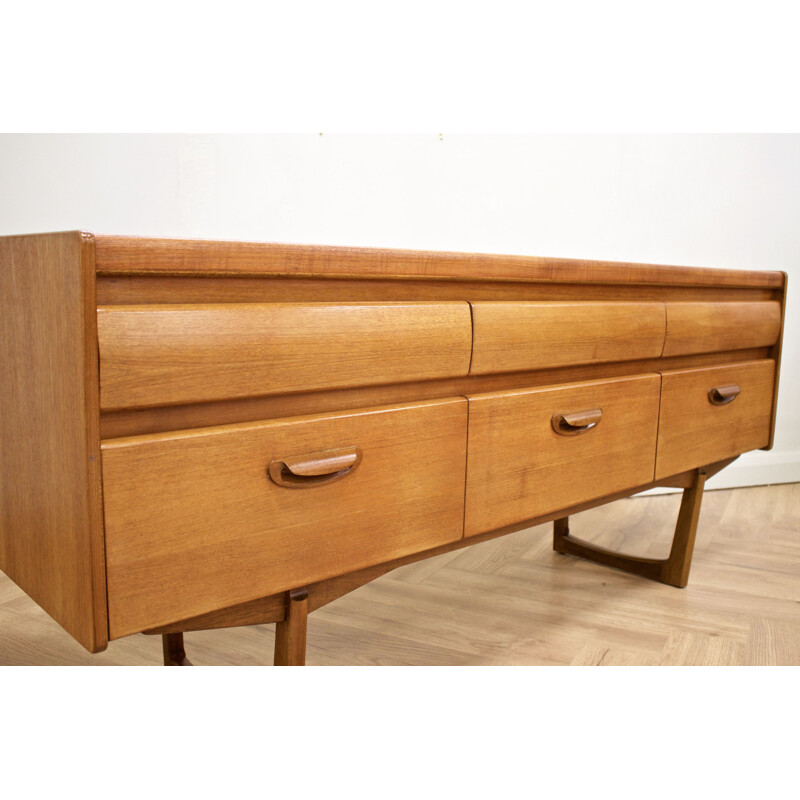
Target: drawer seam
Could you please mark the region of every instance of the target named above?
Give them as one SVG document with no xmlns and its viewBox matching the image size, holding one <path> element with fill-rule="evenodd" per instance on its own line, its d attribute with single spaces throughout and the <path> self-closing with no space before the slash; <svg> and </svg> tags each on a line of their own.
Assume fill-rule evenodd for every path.
<svg viewBox="0 0 800 800">
<path fill-rule="evenodd" d="M 472 301 L 467 301 L 470 314 L 470 329 L 471 335 L 470 358 L 466 375 L 472 375 L 472 365 L 475 349 L 475 333 L 474 310 Z"/>
<path fill-rule="evenodd" d="M 469 433 L 470 429 L 469 421 L 471 402 L 468 396 L 461 395 L 467 404 L 466 411 L 466 428 L 465 435 L 466 439 L 464 453 L 465 453 L 464 472 L 464 486 L 462 512 L 462 526 L 461 539 L 466 539 L 466 524 L 467 502 L 468 480 L 469 451 L 470 441 L 470 437 Z"/>
<path fill-rule="evenodd" d="M 653 479 L 655 482 L 657 472 L 660 437 L 661 415 L 661 409 L 663 398 L 663 373 L 659 372 L 659 399 L 657 419 L 657 423 L 653 469 Z"/>
</svg>

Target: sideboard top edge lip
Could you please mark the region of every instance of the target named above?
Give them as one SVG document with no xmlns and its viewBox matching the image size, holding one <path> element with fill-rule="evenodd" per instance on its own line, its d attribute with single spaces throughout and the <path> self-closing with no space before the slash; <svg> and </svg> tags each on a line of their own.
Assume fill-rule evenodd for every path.
<svg viewBox="0 0 800 800">
<path fill-rule="evenodd" d="M 782 288 L 785 279 L 781 271 L 757 271 L 546 257 L 384 248 L 193 239 L 104 236 L 96 235 L 96 263 L 99 274 L 195 275 L 200 274 L 251 276 L 347 278 L 508 281 L 558 283 L 621 283 L 640 284 L 734 286 L 749 288 Z"/>
<path fill-rule="evenodd" d="M 782 289 L 785 285 L 785 272 L 778 270 L 753 270 L 653 264 L 569 258 L 349 246 L 184 238 L 167 238 L 94 234 L 79 230 L 80 235 L 95 239 L 97 274 L 110 276 L 121 275 L 236 277 L 274 277 L 395 280 L 432 280 L 549 283 L 662 285 Z"/>
</svg>

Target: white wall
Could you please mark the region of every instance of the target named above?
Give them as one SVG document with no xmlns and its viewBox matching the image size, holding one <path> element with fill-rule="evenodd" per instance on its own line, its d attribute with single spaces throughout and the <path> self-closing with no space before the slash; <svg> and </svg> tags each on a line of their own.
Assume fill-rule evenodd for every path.
<svg viewBox="0 0 800 800">
<path fill-rule="evenodd" d="M 790 273 L 790 284 L 775 450 L 748 454 L 714 480 L 713 486 L 800 481 L 800 372 L 797 367 L 800 334 L 793 293 L 800 290 L 800 135 L 213 135 L 90 135 L 0 135 L 0 235 L 81 228 L 100 233 L 213 238 L 510 253 L 738 268 L 780 269 Z"/>
</svg>

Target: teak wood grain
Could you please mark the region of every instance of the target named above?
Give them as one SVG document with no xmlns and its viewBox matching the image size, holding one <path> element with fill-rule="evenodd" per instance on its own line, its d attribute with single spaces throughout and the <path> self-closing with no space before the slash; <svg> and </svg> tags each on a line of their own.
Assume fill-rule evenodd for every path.
<svg viewBox="0 0 800 800">
<path fill-rule="evenodd" d="M 295 278 L 271 275 L 212 277 L 199 272 L 178 275 L 160 274 L 99 274 L 97 280 L 98 305 L 312 302 L 378 302 L 390 299 L 397 302 L 486 300 L 490 301 L 673 302 L 781 301 L 781 287 L 735 287 L 715 285 L 657 285 L 629 283 L 567 283 L 562 279 L 558 282 L 490 281 L 480 280 L 477 272 L 458 280 L 432 279 L 411 276 L 376 279 L 364 277 Z"/>
<path fill-rule="evenodd" d="M 398 559 L 329 579 L 307 586 L 310 613 L 397 568 L 492 540 L 544 522 L 557 521 L 558 513 L 552 513 L 492 531 L 439 546 L 427 551 L 420 551 Z M 286 594 L 282 593 L 181 621 L 144 632 L 148 634 L 166 634 L 171 632 L 205 630 L 231 626 L 242 626 L 280 622 L 286 618 Z M 697 470 L 690 470 L 681 474 L 599 498 L 562 510 L 569 516 L 654 488 L 667 486 L 688 489 L 697 484 Z M 737 459 L 733 458 L 703 468 L 709 478 Z"/>
<path fill-rule="evenodd" d="M 278 621 L 276 663 L 302 663 L 307 614 L 397 566 L 466 547 L 659 485 L 692 487 L 701 469 L 709 475 L 746 450 L 772 446 L 786 291 L 786 274 L 495 255 L 293 245 L 100 237 L 76 232 L 0 239 L 0 283 L 3 385 L 0 389 L 0 566 L 90 651 L 137 631 L 165 633 L 168 662 L 183 664 L 182 631 Z M 690 554 L 698 503 L 682 537 L 674 540 Z M 688 576 L 689 556 L 675 560 L 678 584 Z"/>
<path fill-rule="evenodd" d="M 115 638 L 300 586 L 461 538 L 462 534 L 468 401 L 457 398 L 435 402 L 178 433 L 103 442 L 103 455 L 110 636 Z M 355 445 L 364 453 L 360 467 L 344 479 L 303 489 L 287 489 L 272 483 L 266 470 L 273 459 Z"/>
<path fill-rule="evenodd" d="M 309 603 L 309 595 L 307 590 L 302 589 L 287 591 L 285 600 L 286 606 L 285 617 L 276 626 L 275 636 L 274 665 L 279 666 L 305 666 L 308 609 Z"/>
<path fill-rule="evenodd" d="M 465 527 L 465 535 L 470 536 L 543 515 L 553 510 L 652 481 L 654 472 L 660 381 L 659 375 L 644 375 L 630 378 L 576 384 L 531 390 L 470 396 Z M 552 427 L 553 415 L 580 413 L 591 409 L 602 410 L 602 419 L 595 427 L 573 436 L 558 435 Z"/>
<path fill-rule="evenodd" d="M 781 305 L 780 324 L 780 332 L 776 341 L 770 349 L 768 357 L 774 360 L 775 364 L 775 378 L 773 388 L 773 393 L 769 441 L 766 449 L 773 448 L 777 416 L 777 407 L 780 377 L 780 368 L 781 364 L 783 339 L 785 327 L 786 305 L 786 295 L 788 288 L 788 275 L 782 272 L 784 279 L 784 283 L 782 290 L 778 299 Z"/>
<path fill-rule="evenodd" d="M 496 373 L 410 383 L 352 388 L 183 405 L 102 412 L 101 417 L 101 438 L 105 439 L 225 424 L 230 424 L 296 416 L 444 398 L 460 395 L 541 387 L 587 380 L 601 380 L 669 369 L 679 369 L 763 359 L 770 356 L 770 348 L 758 348 L 753 350 L 609 363 L 602 363 L 545 369 L 514 373 Z"/>
<path fill-rule="evenodd" d="M 92 653 L 106 649 L 107 635 L 99 446 L 99 417 L 94 284 L 94 244 L 91 237 L 77 232 L 37 236 L 0 237 L 0 339 L 2 343 L 2 379 L 0 383 L 0 568 Z"/>
<path fill-rule="evenodd" d="M 732 270 L 542 257 L 268 243 L 175 239 L 156 239 L 116 236 L 97 236 L 97 266 L 99 274 L 112 275 L 160 274 L 185 275 L 201 273 L 218 276 L 269 275 L 303 278 L 308 277 L 385 279 L 390 277 L 466 280 L 479 276 L 483 281 L 562 282 L 585 284 L 626 284 L 781 288 L 784 282 L 783 273 L 771 271 Z"/>
<path fill-rule="evenodd" d="M 176 404 L 314 390 L 423 380 L 468 374 L 472 335 L 468 303 L 454 303 L 380 303 L 359 305 L 306 303 L 134 306 L 99 307 L 98 312 L 101 406 L 107 409 Z"/>
<path fill-rule="evenodd" d="M 667 371 L 663 373 L 656 474 L 657 479 L 697 465 L 717 461 L 768 445 L 775 369 L 775 362 L 768 359 L 762 361 L 690 370 Z M 709 392 L 715 388 L 737 385 L 741 391 L 733 401 L 723 405 L 714 405 L 709 399 Z"/>
<path fill-rule="evenodd" d="M 687 585 L 690 570 L 703 490 L 708 474 L 704 467 L 694 471 L 690 483 L 684 490 L 669 556 L 658 559 L 613 551 L 570 536 L 568 517 L 554 520 L 553 537 L 553 549 L 560 553 L 579 557 L 681 588 Z"/>
<path fill-rule="evenodd" d="M 664 356 L 682 355 L 695 353 L 740 350 L 762 346 L 772 346 L 778 339 L 782 326 L 782 315 L 781 302 L 702 302 L 666 303 L 667 326 Z"/>
<path fill-rule="evenodd" d="M 285 618 L 286 606 L 285 593 L 280 593 L 233 606 L 227 606 L 208 613 L 181 620 L 175 623 L 143 631 L 147 634 L 165 635 L 171 633 L 245 626 L 281 621 Z"/>
<path fill-rule="evenodd" d="M 637 579 L 624 573 L 552 553 L 547 525 L 505 536 L 400 569 L 311 614 L 309 622 L 307 664 L 352 666 L 433 665 L 678 665 L 800 665 L 800 606 L 797 602 L 798 535 L 800 531 L 800 483 L 706 492 L 698 531 L 689 590 L 681 590 Z M 0 574 L 0 664 L 109 666 L 161 664 L 160 637 L 133 636 L 113 643 L 106 652 L 92 656 L 75 643 L 8 580 Z M 663 555 L 678 502 L 677 495 L 638 497 L 597 508 L 571 520 L 575 533 L 614 549 L 622 540 L 634 552 Z M 259 665 L 271 662 L 274 625 L 257 628 L 235 628 L 186 634 L 186 652 L 197 665 Z"/>
<path fill-rule="evenodd" d="M 662 303 L 532 302 L 479 302 L 472 302 L 473 318 L 473 353 L 470 372 L 474 374 L 531 370 L 568 365 L 573 366 L 600 362 L 627 361 L 661 356 L 665 338 L 665 309 Z"/>
</svg>

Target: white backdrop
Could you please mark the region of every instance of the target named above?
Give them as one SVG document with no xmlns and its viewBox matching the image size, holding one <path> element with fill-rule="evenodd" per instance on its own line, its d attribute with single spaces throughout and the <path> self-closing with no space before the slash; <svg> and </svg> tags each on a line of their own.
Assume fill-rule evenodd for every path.
<svg viewBox="0 0 800 800">
<path fill-rule="evenodd" d="M 710 482 L 710 487 L 800 481 L 800 372 L 797 367 L 800 334 L 793 295 L 800 288 L 800 135 L 285 135 L 44 135 L 0 134 L 0 235 L 78 229 L 99 233 L 211 238 L 508 253 L 734 268 L 779 269 L 789 272 L 789 296 L 775 449 L 746 455 Z"/>
</svg>

